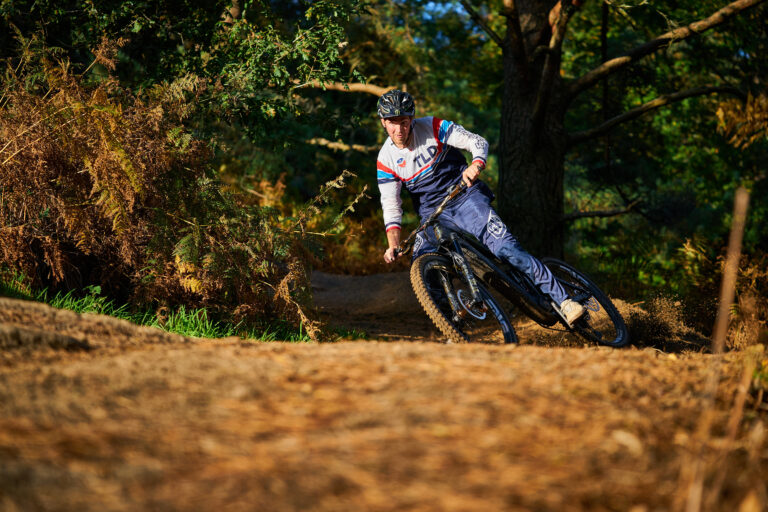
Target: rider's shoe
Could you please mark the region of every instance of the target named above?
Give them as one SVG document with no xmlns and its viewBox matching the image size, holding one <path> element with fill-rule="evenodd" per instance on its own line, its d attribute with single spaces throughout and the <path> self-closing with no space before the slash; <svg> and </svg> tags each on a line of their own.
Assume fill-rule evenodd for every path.
<svg viewBox="0 0 768 512">
<path fill-rule="evenodd" d="M 585 313 L 585 309 L 580 303 L 576 302 L 571 299 L 566 299 L 560 304 L 560 308 L 570 326 Z"/>
</svg>

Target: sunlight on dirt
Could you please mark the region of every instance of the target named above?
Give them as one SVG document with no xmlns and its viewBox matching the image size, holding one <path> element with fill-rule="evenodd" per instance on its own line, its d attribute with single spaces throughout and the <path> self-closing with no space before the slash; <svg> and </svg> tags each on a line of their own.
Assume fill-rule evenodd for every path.
<svg viewBox="0 0 768 512">
<path fill-rule="evenodd" d="M 518 346 L 477 344 L 449 345 L 428 341 L 429 329 L 421 341 L 355 341 L 326 344 L 255 343 L 232 338 L 213 341 L 189 339 L 103 317 L 54 310 L 41 305 L 0 298 L 0 510 L 245 510 L 559 510 L 673 510 L 681 503 L 681 469 L 691 464 L 696 427 L 709 399 L 703 391 L 713 357 L 695 352 L 665 353 L 655 348 L 616 350 L 537 339 Z M 746 414 L 738 447 L 722 461 L 715 457 L 742 368 L 738 353 L 721 357 L 724 365 L 714 413 L 716 431 L 703 458 L 708 483 L 724 471 L 727 476 L 716 510 L 735 510 L 743 503 L 764 506 L 768 460 L 763 413 Z M 396 329 L 419 322 L 404 306 Z"/>
</svg>

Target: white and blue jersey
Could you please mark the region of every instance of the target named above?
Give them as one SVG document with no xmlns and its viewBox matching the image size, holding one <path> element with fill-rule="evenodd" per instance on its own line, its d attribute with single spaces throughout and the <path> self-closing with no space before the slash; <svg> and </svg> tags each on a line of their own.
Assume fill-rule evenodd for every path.
<svg viewBox="0 0 768 512">
<path fill-rule="evenodd" d="M 401 189 L 403 185 L 412 195 L 415 207 L 421 216 L 436 206 L 451 186 L 460 182 L 464 170 L 467 166 L 466 160 L 460 150 L 465 150 L 472 154 L 472 162 L 480 162 L 484 167 L 488 154 L 488 143 L 484 138 L 469 132 L 455 123 L 434 117 L 414 119 L 411 127 L 412 135 L 410 146 L 402 149 L 397 148 L 391 139 L 387 138 L 379 153 L 377 161 L 377 175 L 386 230 L 401 228 L 402 210 Z"/>
</svg>

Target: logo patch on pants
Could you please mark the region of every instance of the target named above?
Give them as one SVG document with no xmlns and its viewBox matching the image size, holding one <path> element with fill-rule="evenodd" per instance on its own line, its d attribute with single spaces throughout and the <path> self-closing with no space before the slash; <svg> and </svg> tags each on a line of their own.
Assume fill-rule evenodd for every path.
<svg viewBox="0 0 768 512">
<path fill-rule="evenodd" d="M 496 238 L 500 238 L 504 235 L 506 231 L 506 227 L 498 215 L 493 211 L 491 211 L 487 222 L 487 230 L 492 236 Z"/>
<path fill-rule="evenodd" d="M 419 249 L 421 248 L 424 242 L 424 240 L 421 234 L 418 234 L 415 239 L 413 249 L 413 254 L 418 254 Z"/>
</svg>

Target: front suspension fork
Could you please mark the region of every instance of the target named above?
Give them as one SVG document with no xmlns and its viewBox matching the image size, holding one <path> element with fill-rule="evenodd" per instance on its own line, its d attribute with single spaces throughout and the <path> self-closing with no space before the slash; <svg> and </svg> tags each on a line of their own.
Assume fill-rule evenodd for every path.
<svg viewBox="0 0 768 512">
<path fill-rule="evenodd" d="M 469 265 L 458 242 L 456 234 L 452 232 L 446 235 L 441 226 L 436 226 L 435 230 L 438 240 L 441 245 L 449 245 L 451 248 L 451 254 L 455 268 L 462 276 L 469 287 L 472 298 L 472 304 L 469 305 L 470 308 L 481 307 L 485 310 L 485 305 L 476 278 Z M 465 319 L 469 313 L 466 306 L 462 304 L 459 298 L 454 293 L 449 281 L 445 275 L 441 273 L 440 279 L 454 313 L 454 321 L 461 321 Z"/>
</svg>

